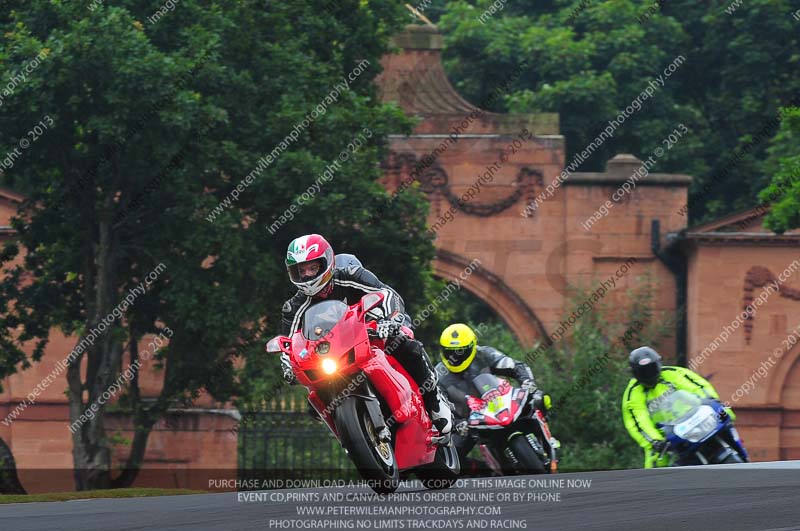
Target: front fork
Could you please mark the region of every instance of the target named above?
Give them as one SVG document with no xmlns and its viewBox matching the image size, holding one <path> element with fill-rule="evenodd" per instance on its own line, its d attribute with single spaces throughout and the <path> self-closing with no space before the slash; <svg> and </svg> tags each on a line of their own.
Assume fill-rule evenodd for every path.
<svg viewBox="0 0 800 531">
<path fill-rule="evenodd" d="M 537 410 L 533 416 L 533 418 L 538 424 L 542 439 L 547 442 L 547 449 L 542 445 L 534 433 L 528 433 L 524 435 L 529 444 L 540 457 L 544 465 L 548 468 L 550 473 L 557 473 L 558 467 L 557 449 L 560 448 L 560 442 L 550 432 L 549 427 L 545 418 L 541 411 Z M 499 475 L 504 474 L 502 465 L 499 462 L 497 457 L 486 444 L 479 444 L 479 450 L 490 468 Z M 516 458 L 507 447 L 502 455 L 512 463 L 516 464 Z"/>
<path fill-rule="evenodd" d="M 362 387 L 362 392 L 353 394 L 352 396 L 357 396 L 363 399 L 366 407 L 367 412 L 376 431 L 377 438 L 382 442 L 391 442 L 391 433 L 385 421 L 379 400 L 368 381 Z"/>
<path fill-rule="evenodd" d="M 560 442 L 551 433 L 543 413 L 538 408 L 535 412 L 534 417 L 539 424 L 543 438 L 546 442 L 550 450 L 549 461 L 549 465 L 550 473 L 557 473 L 557 466 L 558 462 L 556 449 L 560 448 Z M 533 437 L 530 433 L 527 437 Z"/>
<path fill-rule="evenodd" d="M 749 462 L 749 455 L 744 447 L 736 429 L 732 425 L 720 431 L 712 438 L 716 442 L 719 448 L 714 451 L 713 458 L 714 462 L 721 462 L 733 453 L 737 453 L 741 457 L 744 462 Z M 709 458 L 703 454 L 703 449 L 707 446 L 708 442 L 696 450 L 693 455 L 699 464 L 704 465 L 710 464 Z M 677 466 L 693 465 L 694 463 L 689 458 L 678 461 Z M 663 457 L 667 450 L 666 446 L 659 457 Z"/>
<path fill-rule="evenodd" d="M 490 469 L 494 472 L 499 476 L 503 475 L 502 467 L 490 449 L 486 444 L 479 444 L 479 450 L 481 454 L 485 460 Z"/>
<path fill-rule="evenodd" d="M 385 421 L 377 395 L 368 381 L 364 377 L 357 387 L 352 391 L 345 393 L 337 393 L 331 403 L 326 405 L 316 392 L 312 390 L 309 394 L 308 401 L 317 412 L 336 438 L 339 439 L 334 418 L 336 409 L 344 399 L 352 396 L 362 398 L 371 421 L 375 428 L 378 439 L 382 442 L 391 442 L 391 432 Z"/>
<path fill-rule="evenodd" d="M 732 424 L 726 428 L 717 433 L 715 437 L 722 448 L 722 450 L 716 458 L 718 462 L 721 462 L 731 454 L 737 452 L 744 462 L 749 462 L 749 456 L 740 439 L 738 432 Z M 699 450 L 697 453 L 700 454 Z"/>
<path fill-rule="evenodd" d="M 732 424 L 728 431 L 735 445 L 738 449 L 741 456 L 745 462 L 750 462 L 749 455 L 744 446 L 743 442 L 734 426 Z"/>
</svg>

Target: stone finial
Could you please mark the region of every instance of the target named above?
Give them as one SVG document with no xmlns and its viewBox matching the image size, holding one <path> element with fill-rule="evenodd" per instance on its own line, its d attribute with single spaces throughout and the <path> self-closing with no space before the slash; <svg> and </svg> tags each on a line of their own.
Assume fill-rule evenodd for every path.
<svg viewBox="0 0 800 531">
<path fill-rule="evenodd" d="M 629 176 L 635 172 L 643 163 L 642 161 L 632 154 L 627 154 L 623 153 L 615 156 L 608 160 L 607 165 L 607 173 L 616 176 Z"/>
<path fill-rule="evenodd" d="M 383 71 L 376 79 L 381 100 L 385 102 L 393 101 L 399 104 L 406 114 L 422 118 L 414 130 L 415 134 L 451 134 L 457 129 L 468 134 L 488 134 L 517 135 L 523 128 L 537 135 L 559 135 L 558 113 L 518 114 L 499 114 L 487 110 L 496 99 L 507 92 L 528 67 L 523 63 L 509 70 L 491 82 L 496 87 L 485 99 L 474 105 L 459 95 L 448 79 L 441 62 L 443 36 L 436 26 L 409 24 L 391 39 L 391 47 L 400 49 L 383 57 L 381 61 Z"/>
<path fill-rule="evenodd" d="M 441 50 L 444 48 L 443 37 L 437 27 L 410 24 L 405 26 L 404 31 L 392 37 L 389 44 L 397 47 L 410 50 L 414 49 L 419 50 Z"/>
</svg>

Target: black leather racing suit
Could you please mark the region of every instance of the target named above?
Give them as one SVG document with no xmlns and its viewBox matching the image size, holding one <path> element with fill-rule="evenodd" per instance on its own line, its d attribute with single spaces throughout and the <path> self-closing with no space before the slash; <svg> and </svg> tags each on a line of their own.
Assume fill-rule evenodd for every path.
<svg viewBox="0 0 800 531">
<path fill-rule="evenodd" d="M 367 293 L 380 292 L 384 294 L 384 300 L 380 306 L 368 312 L 369 316 L 376 319 L 396 319 L 411 328 L 411 320 L 405 312 L 404 303 L 400 295 L 389 286 L 383 283 L 371 272 L 356 263 L 352 263 L 346 267 L 334 269 L 330 288 L 324 297 L 319 295 L 309 296 L 299 292 L 285 303 L 282 309 L 282 335 L 289 336 L 300 327 L 305 311 L 314 304 L 327 300 L 341 300 L 349 305 L 356 303 Z M 435 409 L 438 402 L 436 391 L 437 387 L 436 373 L 421 342 L 401 334 L 387 341 L 386 353 L 395 357 L 420 387 L 426 407 Z"/>
<path fill-rule="evenodd" d="M 480 397 L 482 393 L 471 383 L 475 377 L 484 373 L 489 373 L 504 377 L 510 377 L 522 382 L 528 380 L 534 385 L 530 392 L 542 394 L 535 387 L 533 375 L 530 369 L 525 363 L 517 361 L 498 350 L 488 346 L 478 346 L 475 358 L 465 371 L 458 373 L 450 372 L 441 361 L 434 367 L 439 377 L 439 383 L 454 406 L 453 420 L 455 425 L 469 417 L 470 412 L 465 395 Z M 453 440 L 458 451 L 463 471 L 468 472 L 468 466 L 477 466 L 472 460 L 468 460 L 466 456 L 475 444 L 474 438 L 457 435 L 454 429 Z"/>
</svg>

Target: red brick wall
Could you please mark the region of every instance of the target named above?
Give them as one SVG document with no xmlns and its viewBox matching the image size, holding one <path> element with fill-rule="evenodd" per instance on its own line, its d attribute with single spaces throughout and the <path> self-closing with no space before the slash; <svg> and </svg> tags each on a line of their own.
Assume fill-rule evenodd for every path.
<svg viewBox="0 0 800 531">
<path fill-rule="evenodd" d="M 688 338 L 689 364 L 696 367 L 697 372 L 711 379 L 723 400 L 730 400 L 739 417 L 738 426 L 755 461 L 800 457 L 800 366 L 797 362 L 800 350 L 797 345 L 778 357 L 776 350 L 800 324 L 800 301 L 773 293 L 755 310 L 750 341 L 746 339 L 745 326 L 731 324 L 744 309 L 745 277 L 754 266 L 763 266 L 777 276 L 800 257 L 796 247 L 734 244 L 700 244 L 694 248 L 689 261 L 689 329 Z M 800 270 L 796 270 L 784 283 L 787 287 L 800 289 Z M 724 342 L 720 335 L 726 325 L 734 330 Z M 753 295 L 758 296 L 764 288 L 754 288 Z M 716 341 L 716 348 L 710 346 Z"/>
</svg>

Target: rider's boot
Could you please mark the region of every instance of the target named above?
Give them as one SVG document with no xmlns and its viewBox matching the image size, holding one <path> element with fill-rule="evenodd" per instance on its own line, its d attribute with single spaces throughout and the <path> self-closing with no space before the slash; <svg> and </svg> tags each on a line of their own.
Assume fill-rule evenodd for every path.
<svg viewBox="0 0 800 531">
<path fill-rule="evenodd" d="M 453 426 L 452 412 L 450 403 L 442 393 L 438 385 L 434 385 L 434 389 L 427 391 L 422 395 L 425 406 L 431 418 L 434 425 L 442 435 L 450 434 Z M 435 378 L 435 371 L 432 373 Z"/>
</svg>

